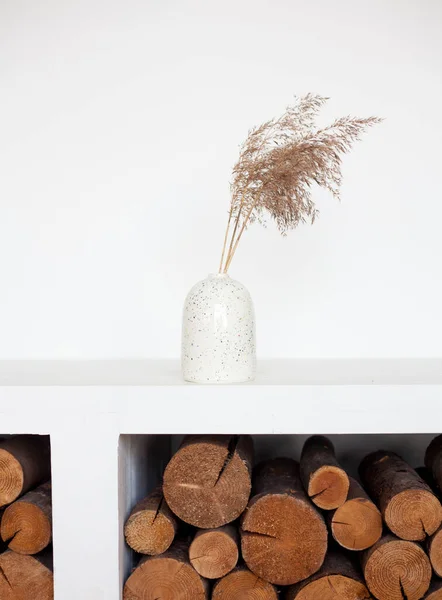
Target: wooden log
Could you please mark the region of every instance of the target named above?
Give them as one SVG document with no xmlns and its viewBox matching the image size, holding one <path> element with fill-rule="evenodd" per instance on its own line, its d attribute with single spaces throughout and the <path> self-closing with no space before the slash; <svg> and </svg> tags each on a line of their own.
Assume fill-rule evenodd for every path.
<svg viewBox="0 0 442 600">
<path fill-rule="evenodd" d="M 422 466 L 415 469 L 417 473 L 421 478 L 440 499 L 441 492 L 438 486 L 431 470 L 424 466 Z"/>
<path fill-rule="evenodd" d="M 309 497 L 319 508 L 327 510 L 335 509 L 342 505 L 346 500 L 349 488 L 349 479 L 347 474 L 339 464 L 336 458 L 334 447 L 330 440 L 324 436 L 316 435 L 307 439 L 304 445 L 301 456 L 300 467 L 301 478 L 305 489 Z"/>
<path fill-rule="evenodd" d="M 51 482 L 46 483 L 26 494 L 5 509 L 1 522 L 1 536 L 3 541 L 8 544 L 9 549 L 17 553 L 33 555 L 39 553 L 48 546 L 52 538 L 52 517 Z"/>
<path fill-rule="evenodd" d="M 48 436 L 28 435 L 22 435 L 2 441 L 0 445 L 0 507 L 14 502 L 20 496 L 44 482 L 50 479 L 51 472 L 50 467 L 50 446 Z"/>
<path fill-rule="evenodd" d="M 334 511 L 329 513 L 329 521 L 330 527 L 333 537 L 339 545 L 349 550 L 359 551 L 364 550 L 370 547 L 379 540 L 382 535 L 382 529 L 383 525 L 381 513 L 376 506 L 370 499 L 359 483 L 354 479 L 350 477 L 350 486 L 346 502 L 340 507 Z"/>
<path fill-rule="evenodd" d="M 133 508 L 126 522 L 124 531 L 127 544 L 135 551 L 142 554 L 155 555 L 164 553 L 171 545 L 175 537 L 177 529 L 177 520 L 169 508 L 164 498 L 161 486 L 159 486 Z"/>
<path fill-rule="evenodd" d="M 199 528 L 209 529 L 220 527 L 233 521 L 241 515 L 247 505 L 251 490 L 251 474 L 253 455 L 253 445 L 250 436 L 188 436 L 178 451 L 172 458 L 166 468 L 164 475 L 163 492 L 170 509 L 183 521 Z"/>
<path fill-rule="evenodd" d="M 372 598 L 366 586 L 361 572 L 354 563 L 344 553 L 333 550 L 328 552 L 325 560 L 320 570 L 315 574 L 303 581 L 288 588 L 284 597 L 287 600 L 337 600 L 364 600 Z"/>
<path fill-rule="evenodd" d="M 278 595 L 276 587 L 257 576 L 244 566 L 242 566 L 235 569 L 216 583 L 213 589 L 212 596 L 212 600 L 278 600 Z"/>
<path fill-rule="evenodd" d="M 123 600 L 157 600 L 161 599 L 192 600 L 209 600 L 209 589 L 208 582 L 197 573 L 191 565 L 188 558 L 189 544 L 182 540 L 175 540 L 171 547 L 164 554 L 157 556 L 144 556 L 126 582 L 123 593 Z"/>
<path fill-rule="evenodd" d="M 425 455 L 425 466 L 430 470 L 439 490 L 442 490 L 442 435 L 438 435 L 432 440 L 427 449 Z"/>
<path fill-rule="evenodd" d="M 400 539 L 395 536 L 389 534 L 384 536 L 373 546 L 361 554 L 361 562 L 366 583 L 371 593 L 379 600 L 419 600 L 424 596 L 429 587 L 432 573 L 429 559 L 423 550 L 417 543 Z"/>
<path fill-rule="evenodd" d="M 431 535 L 440 527 L 442 516 L 442 509 L 438 499 L 429 487 L 410 466 L 395 453 L 380 450 L 365 457 L 360 466 L 359 470 L 362 482 L 367 491 L 379 507 L 386 523 L 390 530 L 399 537 L 406 540 L 423 541 L 427 535 Z"/>
<path fill-rule="evenodd" d="M 237 530 L 231 525 L 227 525 L 220 528 L 207 530 L 199 530 L 196 534 L 190 546 L 189 553 L 190 562 L 197 572 L 202 576 L 208 579 L 219 579 L 234 569 L 238 561 L 239 553 L 239 538 Z"/>
<path fill-rule="evenodd" d="M 53 600 L 54 596 L 54 589 L 51 553 L 45 553 L 33 556 L 22 555 L 9 550 L 0 555 L 0 596 L 1 600 Z"/>
<path fill-rule="evenodd" d="M 255 470 L 254 485 L 254 494 L 242 518 L 241 531 L 241 542 L 243 558 L 250 570 L 258 576 L 276 585 L 290 585 L 308 577 L 317 571 L 322 565 L 327 549 L 327 529 L 323 518 L 304 492 L 299 475 L 299 465 L 295 460 L 281 458 L 264 462 Z"/>
<path fill-rule="evenodd" d="M 442 525 L 433 535 L 427 538 L 426 543 L 426 547 L 429 558 L 435 573 L 438 577 L 442 577 Z"/>
<path fill-rule="evenodd" d="M 435 579 L 433 579 L 430 585 L 430 587 L 427 593 L 424 598 L 426 600 L 442 600 L 442 581 Z"/>
</svg>

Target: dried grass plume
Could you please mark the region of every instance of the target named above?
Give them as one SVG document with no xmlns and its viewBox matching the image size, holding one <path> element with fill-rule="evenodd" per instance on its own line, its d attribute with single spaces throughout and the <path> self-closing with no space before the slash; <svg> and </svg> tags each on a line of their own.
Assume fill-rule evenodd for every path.
<svg viewBox="0 0 442 600">
<path fill-rule="evenodd" d="M 302 222 L 314 222 L 318 212 L 311 195 L 312 183 L 329 190 L 335 198 L 339 198 L 339 191 L 342 179 L 341 168 L 341 156 L 348 152 L 367 128 L 382 121 L 378 117 L 361 118 L 343 117 L 336 120 L 329 126 L 321 129 L 315 128 L 315 117 L 328 98 L 309 94 L 295 100 L 294 104 L 288 107 L 281 117 L 266 122 L 250 131 L 247 138 L 241 147 L 239 158 L 233 169 L 233 180 L 231 186 L 231 201 L 219 272 L 227 272 L 242 236 L 248 225 L 255 221 L 264 222 L 268 216 L 274 220 L 279 231 L 284 234 Z"/>
</svg>

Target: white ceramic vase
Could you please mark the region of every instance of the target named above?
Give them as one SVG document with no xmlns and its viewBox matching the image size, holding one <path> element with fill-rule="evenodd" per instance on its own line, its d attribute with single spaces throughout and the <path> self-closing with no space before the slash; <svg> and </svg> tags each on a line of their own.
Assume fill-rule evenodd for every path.
<svg viewBox="0 0 442 600">
<path fill-rule="evenodd" d="M 253 380 L 256 372 L 256 353 L 254 308 L 250 294 L 242 284 L 225 274 L 213 274 L 196 284 L 189 293 L 184 304 L 182 335 L 182 373 L 186 381 L 209 384 L 218 383 L 239 383 Z"/>
</svg>

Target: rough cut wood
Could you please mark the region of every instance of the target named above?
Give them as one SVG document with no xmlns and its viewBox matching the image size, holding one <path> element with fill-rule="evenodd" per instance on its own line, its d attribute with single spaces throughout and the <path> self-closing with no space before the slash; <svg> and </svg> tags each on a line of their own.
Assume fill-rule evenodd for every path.
<svg viewBox="0 0 442 600">
<path fill-rule="evenodd" d="M 50 553 L 44 553 L 40 555 L 31 556 L 18 554 L 9 550 L 0 555 L 0 596 L 1 600 L 53 600 L 54 596 L 54 590 L 52 566 L 52 558 Z"/>
<path fill-rule="evenodd" d="M 442 525 L 433 535 L 428 538 L 426 542 L 427 552 L 434 571 L 437 576 L 442 577 Z"/>
<path fill-rule="evenodd" d="M 370 547 L 379 540 L 382 535 L 382 517 L 379 510 L 371 500 L 358 482 L 354 479 L 350 477 L 350 486 L 346 502 L 340 507 L 333 512 L 329 513 L 329 518 L 330 528 L 334 539 L 343 547 L 349 550 L 359 551 L 364 550 Z"/>
<path fill-rule="evenodd" d="M 0 445 L 0 507 L 14 502 L 20 496 L 44 482 L 50 479 L 50 453 L 49 438 L 45 436 L 34 436 L 22 435 L 2 441 Z"/>
<path fill-rule="evenodd" d="M 216 583 L 213 589 L 212 596 L 212 600 L 278 600 L 278 595 L 276 587 L 257 576 L 244 566 L 235 569 Z"/>
<path fill-rule="evenodd" d="M 188 558 L 189 544 L 181 540 L 176 540 L 164 554 L 157 556 L 144 556 L 128 579 L 124 587 L 123 600 L 157 600 L 161 599 L 192 600 L 209 600 L 209 589 L 208 582 L 197 573 L 191 565 Z"/>
<path fill-rule="evenodd" d="M 439 435 L 432 440 L 427 449 L 425 455 L 425 465 L 431 472 L 439 490 L 442 490 L 442 435 Z"/>
<path fill-rule="evenodd" d="M 346 500 L 349 488 L 349 479 L 347 473 L 342 469 L 337 460 L 335 454 L 334 447 L 330 440 L 324 436 L 317 435 L 308 438 L 304 445 L 301 456 L 300 467 L 301 479 L 309 497 L 319 508 L 328 510 L 335 509 L 342 505 Z"/>
<path fill-rule="evenodd" d="M 442 600 L 442 581 L 434 579 L 433 579 L 427 594 L 424 596 L 425 600 Z"/>
<path fill-rule="evenodd" d="M 254 482 L 254 494 L 243 517 L 241 527 L 241 541 L 243 558 L 250 570 L 258 576 L 276 585 L 290 585 L 309 577 L 321 567 L 327 550 L 327 529 L 322 516 L 305 494 L 300 480 L 298 463 L 290 459 L 275 459 L 263 463 L 256 468 Z"/>
<path fill-rule="evenodd" d="M 426 554 L 417 543 L 403 540 L 389 534 L 381 538 L 374 546 L 362 553 L 361 558 L 362 566 L 366 583 L 372 594 L 379 600 L 419 600 L 424 596 L 429 587 L 432 573 L 430 562 Z"/>
<path fill-rule="evenodd" d="M 227 525 L 220 528 L 207 530 L 199 530 L 195 536 L 189 550 L 189 558 L 192 565 L 199 574 L 204 577 L 210 579 L 217 579 L 222 577 L 234 569 L 238 561 L 239 553 L 239 538 L 237 530 L 231 525 Z"/>
<path fill-rule="evenodd" d="M 177 529 L 177 520 L 170 510 L 164 498 L 161 486 L 159 486 L 133 508 L 125 525 L 125 536 L 127 544 L 135 551 L 142 554 L 155 555 L 165 552 L 171 545 L 174 539 Z"/>
<path fill-rule="evenodd" d="M 166 468 L 164 475 L 163 491 L 170 509 L 183 521 L 199 528 L 216 528 L 232 522 L 239 517 L 247 505 L 251 489 L 251 474 L 253 455 L 253 445 L 250 436 L 188 436 L 178 451 L 172 458 Z"/>
<path fill-rule="evenodd" d="M 401 539 L 423 541 L 427 535 L 431 535 L 437 530 L 441 523 L 442 513 L 440 502 L 430 488 L 406 462 L 395 453 L 380 450 L 365 457 L 361 464 L 359 469 L 362 482 L 367 491 L 377 504 L 389 529 Z"/>
<path fill-rule="evenodd" d="M 333 550 L 328 552 L 327 556 L 321 569 L 315 574 L 303 581 L 288 588 L 285 596 L 285 600 L 337 600 L 365 600 L 371 598 L 364 581 L 360 569 L 346 556 L 341 552 Z"/>
<path fill-rule="evenodd" d="M 52 538 L 52 514 L 51 491 L 51 482 L 46 483 L 26 494 L 5 509 L 1 522 L 1 537 L 8 545 L 9 549 L 21 554 L 37 554 L 48 546 Z"/>
</svg>

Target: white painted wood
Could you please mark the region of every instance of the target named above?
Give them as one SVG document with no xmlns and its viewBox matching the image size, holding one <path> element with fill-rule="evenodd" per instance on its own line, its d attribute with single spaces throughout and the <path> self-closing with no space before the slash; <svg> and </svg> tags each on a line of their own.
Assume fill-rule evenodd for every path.
<svg viewBox="0 0 442 600">
<path fill-rule="evenodd" d="M 51 435 L 54 506 L 54 536 L 56 600 L 120 600 L 122 582 L 133 562 L 122 538 L 122 525 L 133 504 L 159 481 L 163 467 L 184 433 L 251 433 L 255 437 L 258 458 L 271 454 L 286 454 L 297 457 L 305 436 L 311 433 L 332 434 L 340 455 L 353 472 L 364 453 L 381 446 L 399 451 L 416 466 L 422 459 L 423 451 L 432 434 L 442 431 L 442 361 L 438 360 L 332 361 L 261 361 L 256 383 L 227 386 L 194 386 L 181 382 L 178 361 L 0 362 L 0 434 L 37 433 Z"/>
</svg>

